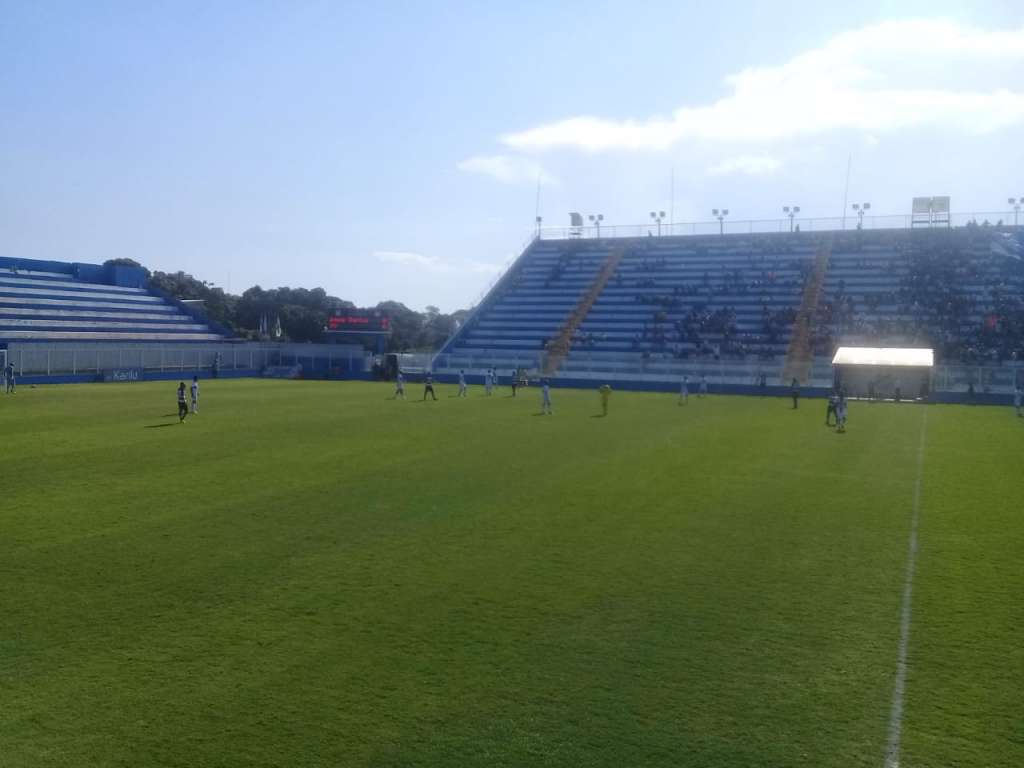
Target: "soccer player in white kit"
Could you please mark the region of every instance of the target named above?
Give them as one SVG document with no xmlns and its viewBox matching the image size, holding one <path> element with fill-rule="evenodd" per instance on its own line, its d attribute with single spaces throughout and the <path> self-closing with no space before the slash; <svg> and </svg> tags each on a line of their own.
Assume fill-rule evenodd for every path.
<svg viewBox="0 0 1024 768">
<path fill-rule="evenodd" d="M 1014 404 L 1017 417 L 1022 417 L 1022 401 L 1024 401 L 1024 387 L 1020 384 L 1016 384 L 1014 392 Z"/>
<path fill-rule="evenodd" d="M 688 403 L 688 384 L 689 382 L 687 374 L 682 377 L 680 390 L 679 403 L 680 405 Z"/>
<path fill-rule="evenodd" d="M 488 369 L 484 376 L 485 394 L 490 397 L 492 393 L 493 383 L 493 370 Z"/>
<path fill-rule="evenodd" d="M 464 370 L 460 370 L 459 375 L 458 382 L 459 388 L 457 397 L 467 397 L 467 387 Z"/>
<path fill-rule="evenodd" d="M 847 400 L 844 394 L 840 394 L 836 410 L 837 432 L 846 432 L 847 410 Z"/>
<path fill-rule="evenodd" d="M 542 384 L 542 414 L 553 415 L 550 393 L 550 387 L 548 381 L 544 380 Z"/>
<path fill-rule="evenodd" d="M 404 375 L 398 370 L 396 378 L 396 388 L 393 400 L 400 398 L 404 400 L 406 399 L 404 384 Z"/>
<path fill-rule="evenodd" d="M 194 376 L 190 387 L 191 403 L 191 413 L 195 415 L 198 411 L 199 393 L 198 377 Z"/>
</svg>

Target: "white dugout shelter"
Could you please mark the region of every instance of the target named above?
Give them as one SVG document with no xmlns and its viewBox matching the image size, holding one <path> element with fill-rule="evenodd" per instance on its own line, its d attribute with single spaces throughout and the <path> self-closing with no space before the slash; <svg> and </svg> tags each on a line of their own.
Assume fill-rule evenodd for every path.
<svg viewBox="0 0 1024 768">
<path fill-rule="evenodd" d="M 912 400 L 927 398 L 931 388 L 931 376 L 934 365 L 934 351 L 928 348 L 898 348 L 840 347 L 836 352 L 832 362 L 836 384 L 843 386 L 849 396 L 861 398 L 900 399 Z"/>
</svg>

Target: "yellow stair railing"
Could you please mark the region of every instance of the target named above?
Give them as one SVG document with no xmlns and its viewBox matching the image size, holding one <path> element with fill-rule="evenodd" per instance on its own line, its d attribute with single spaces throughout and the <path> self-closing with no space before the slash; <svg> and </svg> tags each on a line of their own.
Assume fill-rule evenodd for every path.
<svg viewBox="0 0 1024 768">
<path fill-rule="evenodd" d="M 546 353 L 543 370 L 544 375 L 553 375 L 558 369 L 570 350 L 573 336 L 588 314 L 616 270 L 624 255 L 624 248 L 616 247 L 609 254 L 588 290 L 560 328 L 558 335 L 546 344 Z"/>
<path fill-rule="evenodd" d="M 787 384 L 794 378 L 803 383 L 808 380 L 813 360 L 812 334 L 815 315 L 823 290 L 823 286 L 829 263 L 832 245 L 832 236 L 828 236 L 820 242 L 815 259 L 813 271 L 806 283 L 800 308 L 798 312 L 787 354 L 782 383 Z"/>
</svg>

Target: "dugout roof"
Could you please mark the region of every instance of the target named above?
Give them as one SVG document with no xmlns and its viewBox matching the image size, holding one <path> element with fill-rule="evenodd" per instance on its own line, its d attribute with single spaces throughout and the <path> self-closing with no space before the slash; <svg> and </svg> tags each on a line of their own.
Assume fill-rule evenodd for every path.
<svg viewBox="0 0 1024 768">
<path fill-rule="evenodd" d="M 932 349 L 924 348 L 884 348 L 862 347 L 839 347 L 832 361 L 833 365 L 931 368 L 934 364 L 934 354 Z"/>
</svg>

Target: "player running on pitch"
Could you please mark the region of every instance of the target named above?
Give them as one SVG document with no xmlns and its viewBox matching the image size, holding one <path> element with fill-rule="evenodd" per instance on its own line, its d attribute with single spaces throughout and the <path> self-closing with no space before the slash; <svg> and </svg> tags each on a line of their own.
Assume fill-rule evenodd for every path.
<svg viewBox="0 0 1024 768">
<path fill-rule="evenodd" d="M 465 375 L 465 371 L 461 369 L 459 373 L 458 384 L 458 397 L 467 397 L 467 387 Z"/>
<path fill-rule="evenodd" d="M 543 380 L 541 389 L 542 397 L 542 414 L 547 415 L 553 415 L 553 412 L 550 393 L 550 386 L 548 380 Z"/>
<path fill-rule="evenodd" d="M 400 399 L 406 400 L 405 387 L 405 380 L 401 371 L 398 371 L 396 377 L 396 387 L 393 399 Z"/>
<path fill-rule="evenodd" d="M 186 387 L 185 382 L 181 381 L 179 384 L 177 391 L 178 414 L 180 423 L 184 422 L 189 412 L 187 400 Z"/>
<path fill-rule="evenodd" d="M 684 375 L 681 382 L 679 399 L 678 404 L 681 405 L 688 404 L 689 384 L 689 380 L 688 375 Z"/>
<path fill-rule="evenodd" d="M 519 373 L 517 368 L 512 371 L 511 379 L 512 397 L 516 397 L 517 389 L 519 385 Z"/>
<path fill-rule="evenodd" d="M 12 361 L 4 369 L 3 373 L 5 386 L 4 387 L 6 394 L 14 394 L 16 391 L 16 386 L 15 369 Z"/>
<path fill-rule="evenodd" d="M 198 377 L 194 374 L 190 389 L 191 411 L 192 415 L 198 413 L 199 395 L 199 388 Z"/>
<path fill-rule="evenodd" d="M 484 380 L 485 392 L 486 396 L 491 396 L 493 387 L 493 370 L 489 369 L 484 376 Z"/>
</svg>

